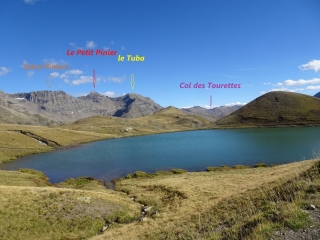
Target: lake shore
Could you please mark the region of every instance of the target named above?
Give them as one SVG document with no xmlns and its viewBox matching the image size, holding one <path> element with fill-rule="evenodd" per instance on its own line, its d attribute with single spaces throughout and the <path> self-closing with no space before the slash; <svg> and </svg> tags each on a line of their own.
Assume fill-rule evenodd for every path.
<svg viewBox="0 0 320 240">
<path fill-rule="evenodd" d="M 58 151 L 81 147 L 83 144 L 112 139 L 133 137 L 140 136 L 145 136 L 168 133 L 192 131 L 209 130 L 217 130 L 240 129 L 251 129 L 272 128 L 276 128 L 319 127 L 320 125 L 275 125 L 271 126 L 267 125 L 259 126 L 218 126 L 213 124 L 207 127 L 195 128 L 173 129 L 168 130 L 160 129 L 150 132 L 141 130 L 133 132 L 127 132 L 123 131 L 118 134 L 102 134 L 89 131 L 77 131 L 66 129 L 61 129 L 54 127 L 32 126 L 16 125 L 0 124 L 0 136 L 3 136 L 3 141 L 9 136 L 4 136 L 8 130 L 10 131 L 14 130 L 15 131 L 27 130 L 36 134 L 40 131 L 42 135 L 41 138 L 46 137 L 50 140 L 50 136 L 54 136 L 54 140 L 59 143 L 63 138 L 65 140 L 59 146 L 51 147 L 43 147 L 39 148 L 36 144 L 29 148 L 25 148 L 26 139 L 22 139 L 19 141 L 17 136 L 15 136 L 18 143 L 11 144 L 10 138 L 7 142 L 0 143 L 1 148 L 4 149 L 2 156 L 0 154 L 0 164 L 14 160 L 25 156 L 54 151 Z M 68 140 L 69 131 L 78 135 L 75 139 Z M 45 128 L 50 130 L 48 136 L 46 134 Z M 18 154 L 12 154 L 14 149 Z M 88 139 L 88 134 L 91 135 Z"/>
<path fill-rule="evenodd" d="M 314 149 L 318 149 L 320 142 L 318 135 L 320 131 L 319 128 L 270 128 L 217 130 L 172 132 L 168 134 L 154 134 L 134 137 L 130 136 L 120 139 L 112 139 L 115 141 L 99 141 L 88 144 L 68 146 L 61 148 L 65 150 L 56 150 L 48 154 L 36 155 L 14 161 L 1 166 L 0 169 L 7 170 L 14 170 L 20 168 L 32 168 L 46 173 L 50 179 L 50 182 L 57 183 L 71 177 L 75 178 L 83 176 L 89 176 L 109 182 L 124 177 L 128 174 L 138 171 L 149 173 L 160 171 L 169 171 L 175 168 L 181 168 L 190 172 L 199 171 L 205 171 L 208 166 L 219 167 L 223 165 L 233 166 L 238 165 L 248 165 L 253 166 L 258 163 L 265 163 L 269 166 L 273 164 L 281 164 L 313 158 Z M 231 147 L 234 151 L 229 151 Z M 281 153 L 277 149 L 282 149 Z"/>
<path fill-rule="evenodd" d="M 109 140 L 113 139 L 152 135 L 168 133 L 181 132 L 190 131 L 205 130 L 209 129 L 198 128 L 200 129 L 191 129 L 162 131 L 149 133 L 147 132 L 139 132 L 134 134 L 130 133 L 122 133 L 122 135 L 118 135 L 100 134 L 98 132 L 96 137 L 94 136 L 90 139 L 83 139 L 83 131 L 79 132 L 80 133 L 76 144 L 74 141 L 70 141 L 62 145 L 51 147 L 45 147 L 41 146 L 41 152 L 37 145 L 33 144 L 31 149 L 24 146 L 28 140 L 24 135 L 20 142 L 19 140 L 20 136 L 16 136 L 15 140 L 18 140 L 18 143 L 11 144 L 11 139 L 8 139 L 7 143 L 3 143 L 3 145 L 8 145 L 4 148 L 7 150 L 7 155 L 3 153 L 3 156 L 0 156 L 0 164 L 12 161 L 25 156 L 41 153 L 71 149 L 80 147 L 84 144 L 105 140 Z M 3 140 L 5 139 L 4 135 L 6 134 L 8 130 L 12 132 L 12 129 L 21 129 L 26 130 L 30 126 L 16 125 L 10 125 L 10 127 L 6 127 L 9 125 L 4 125 L 0 124 L 0 137 L 3 136 Z M 59 144 L 59 138 L 64 138 L 65 131 L 62 131 L 59 129 L 52 128 L 50 133 L 52 136 L 52 131 L 55 132 L 57 140 L 56 140 Z M 17 155 L 12 156 L 11 149 L 13 149 L 17 151 L 22 150 L 28 150 L 26 151 L 22 151 Z M 46 127 L 38 126 L 31 126 L 35 129 L 39 128 L 41 129 Z M 4 161 L 1 161 L 1 157 L 8 158 Z M 33 129 L 27 130 L 31 132 Z M 72 132 L 77 133 L 77 130 Z M 87 132 L 89 134 L 93 132 Z M 1 148 L 1 141 L 0 146 Z M 15 133 L 18 134 L 18 132 Z"/>
</svg>

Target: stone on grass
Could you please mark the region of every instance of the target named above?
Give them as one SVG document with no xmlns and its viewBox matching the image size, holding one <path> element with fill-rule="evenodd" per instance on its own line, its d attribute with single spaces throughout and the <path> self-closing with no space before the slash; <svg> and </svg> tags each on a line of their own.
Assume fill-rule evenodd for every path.
<svg viewBox="0 0 320 240">
<path fill-rule="evenodd" d="M 310 204 L 309 207 L 310 210 L 315 210 L 316 207 L 312 204 Z"/>
<path fill-rule="evenodd" d="M 103 232 L 107 230 L 108 226 L 104 226 L 102 229 Z"/>
<path fill-rule="evenodd" d="M 152 207 L 145 207 L 144 210 L 144 212 L 146 212 L 150 211 Z"/>
<path fill-rule="evenodd" d="M 91 203 L 91 197 L 78 197 L 77 200 L 88 203 Z"/>
</svg>

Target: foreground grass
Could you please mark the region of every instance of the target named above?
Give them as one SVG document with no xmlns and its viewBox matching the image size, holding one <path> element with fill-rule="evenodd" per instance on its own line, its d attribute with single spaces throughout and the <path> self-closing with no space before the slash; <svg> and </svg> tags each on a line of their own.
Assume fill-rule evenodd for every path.
<svg viewBox="0 0 320 240">
<path fill-rule="evenodd" d="M 313 184 L 317 184 L 319 180 L 319 161 L 304 161 L 280 166 L 248 169 L 244 168 L 221 171 L 186 173 L 154 176 L 150 178 L 139 178 L 125 179 L 117 183 L 117 190 L 125 192 L 142 204 L 150 206 L 160 213 L 154 215 L 144 222 L 123 225 L 119 224 L 94 239 L 226 239 L 267 239 L 274 230 L 286 227 L 294 229 L 307 226 L 309 222 L 307 216 L 301 210 L 301 205 L 304 201 L 302 197 L 308 187 Z"/>
<path fill-rule="evenodd" d="M 246 166 L 224 167 L 205 172 L 187 172 L 180 169 L 175 169 L 170 172 L 158 172 L 154 174 L 146 174 L 142 172 L 137 172 L 116 183 L 116 192 L 104 188 L 101 181 L 86 177 L 75 179 L 71 178 L 62 183 L 55 185 L 49 184 L 45 175 L 35 170 L 23 169 L 16 171 L 0 171 L 0 239 L 87 239 L 91 237 L 95 239 L 245 239 L 269 239 L 274 231 L 286 227 L 293 229 L 310 226 L 311 222 L 307 215 L 300 208 L 309 204 L 320 204 L 320 200 L 316 201 L 314 199 L 320 191 L 319 160 L 311 160 L 289 164 L 269 167 L 246 168 Z M 141 217 L 141 204 L 151 207 L 150 211 L 145 213 L 144 221 L 140 222 Z M 105 225 L 110 227 L 100 236 L 101 230 Z"/>
<path fill-rule="evenodd" d="M 87 239 L 99 233 L 103 226 L 114 221 L 120 223 L 125 223 L 137 218 L 140 213 L 140 206 L 127 198 L 125 194 L 101 188 L 96 183 L 90 183 L 82 189 L 95 189 L 93 190 L 84 190 L 50 187 L 47 179 L 37 171 L 27 170 L 21 170 L 21 172 L 4 171 L 0 171 L 0 239 Z"/>
</svg>

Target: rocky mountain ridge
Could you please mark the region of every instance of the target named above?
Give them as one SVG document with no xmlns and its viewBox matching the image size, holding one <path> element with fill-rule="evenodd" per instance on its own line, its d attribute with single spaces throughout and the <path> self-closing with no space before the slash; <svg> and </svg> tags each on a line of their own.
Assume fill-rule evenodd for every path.
<svg viewBox="0 0 320 240">
<path fill-rule="evenodd" d="M 151 99 L 134 93 L 130 93 L 120 97 L 112 98 L 93 91 L 87 95 L 76 98 L 62 91 L 35 91 L 27 93 L 22 93 L 6 94 L 0 90 L 0 112 L 2 116 L 0 119 L 0 123 L 29 124 L 49 125 L 54 123 L 58 124 L 61 123 L 72 122 L 80 119 L 98 115 L 99 116 L 112 116 L 126 118 L 136 118 L 150 115 L 163 108 Z M 212 109 L 207 109 L 200 107 L 185 108 L 180 110 L 186 114 L 193 114 L 202 116 L 212 121 L 219 119 L 235 111 L 241 107 L 240 105 L 227 107 L 223 106 Z"/>
<path fill-rule="evenodd" d="M 136 94 L 131 93 L 120 97 L 113 98 L 100 94 L 96 92 L 92 92 L 86 96 L 76 98 L 62 91 L 38 91 L 27 93 L 23 93 L 7 94 L 1 91 L 0 94 L 0 107 L 2 107 L 2 112 L 5 112 L 11 116 L 5 120 L 0 117 L 0 122 L 5 123 L 16 123 L 16 121 L 10 121 L 10 119 L 16 119 L 20 113 L 19 122 L 22 124 L 36 124 L 36 122 L 30 120 L 30 115 L 37 115 L 46 120 L 44 120 L 37 123 L 43 126 L 43 122 L 50 123 L 62 123 L 75 121 L 84 118 L 97 115 L 104 116 L 112 116 L 128 118 L 143 117 L 151 114 L 157 110 L 162 109 L 160 105 L 156 103 L 149 98 Z M 12 114 L 13 110 L 16 114 Z"/>
</svg>

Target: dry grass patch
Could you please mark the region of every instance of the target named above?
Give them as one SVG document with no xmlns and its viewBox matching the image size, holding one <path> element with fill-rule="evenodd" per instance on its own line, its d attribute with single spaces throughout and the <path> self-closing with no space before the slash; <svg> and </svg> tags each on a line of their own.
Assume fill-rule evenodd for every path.
<svg viewBox="0 0 320 240">
<path fill-rule="evenodd" d="M 134 195 L 143 199 L 143 196 L 152 196 L 153 200 L 159 202 L 159 200 L 163 196 L 153 189 L 160 186 L 165 186 L 168 188 L 174 189 L 186 195 L 188 201 L 184 201 L 181 206 L 181 209 L 189 210 L 193 211 L 198 208 L 203 208 L 203 202 L 206 202 L 206 207 L 209 207 L 216 202 L 224 198 L 244 192 L 249 189 L 253 189 L 264 183 L 272 182 L 292 174 L 293 171 L 304 171 L 311 167 L 316 161 L 304 161 L 285 165 L 281 165 L 271 168 L 258 168 L 234 169 L 230 168 L 228 171 L 206 172 L 194 172 L 181 174 L 177 175 L 161 176 L 151 178 L 137 179 L 126 179 L 117 183 L 117 190 L 124 191 L 130 195 Z M 298 170 L 297 167 L 301 168 Z"/>
<path fill-rule="evenodd" d="M 7 131 L 0 131 L 0 144 L 1 148 L 13 148 L 17 149 L 21 148 L 28 149 L 45 149 L 48 148 L 44 145 L 38 143 L 37 141 L 30 138 L 29 137 L 17 132 Z"/>
<path fill-rule="evenodd" d="M 32 170 L 34 171 L 33 173 L 26 171 L 6 171 L 0 170 L 0 186 L 43 186 L 49 186 L 51 185 L 46 177 L 40 176 L 37 174 L 35 174 L 36 170 Z"/>
<path fill-rule="evenodd" d="M 80 131 L 68 130 L 55 127 L 34 126 L 20 125 L 0 124 L 0 163 L 11 161 L 17 158 L 32 154 L 47 152 L 53 149 L 40 143 L 28 136 L 17 131 L 22 131 L 30 133 L 36 138 L 39 137 L 46 140 L 54 142 L 61 146 L 65 146 L 81 144 L 100 140 L 114 138 L 119 136 L 115 134 L 104 134 L 92 132 Z"/>
<path fill-rule="evenodd" d="M 54 141 L 58 143 L 62 146 L 66 146 L 74 144 L 81 144 L 95 141 L 117 137 L 117 135 L 109 134 L 104 134 L 92 132 L 80 131 L 68 130 L 56 128 L 47 128 L 49 129 L 41 130 L 33 130 L 33 133 L 40 136 Z"/>
<path fill-rule="evenodd" d="M 36 135 L 44 138 L 50 140 L 57 142 L 59 145 L 64 146 L 75 144 L 80 144 L 100 140 L 113 138 L 119 136 L 115 134 L 105 134 L 97 133 L 93 131 L 78 131 L 66 129 L 62 128 L 58 126 L 54 127 L 35 126 L 23 125 L 0 124 L 0 131 L 11 132 L 9 131 L 21 130 L 26 132 L 30 132 Z M 22 142 L 21 141 L 20 146 L 24 146 L 27 144 Z M 21 133 L 13 132 L 12 133 L 19 134 Z M 2 146 L 2 142 L 0 142 L 0 146 Z M 3 142 L 5 143 L 5 139 Z M 24 137 L 28 138 L 27 136 Z"/>
<path fill-rule="evenodd" d="M 137 219 L 140 214 L 140 205 L 131 201 L 126 194 L 110 190 L 106 190 L 98 180 L 81 178 L 67 181 L 58 185 L 60 188 L 55 187 L 51 184 L 47 182 L 48 178 L 41 172 L 30 169 L 19 169 L 19 171 L 0 171 L 0 239 L 87 239 L 99 233 L 103 226 L 110 224 L 111 222 L 124 223 Z M 75 187 L 82 190 L 70 189 L 66 187 Z"/>
<path fill-rule="evenodd" d="M 45 152 L 51 150 L 51 147 L 46 146 L 29 137 L 22 134 L 18 132 L 14 132 L 10 131 L 0 130 L 0 163 L 7 162 L 16 159 L 16 158 L 30 154 Z"/>
<path fill-rule="evenodd" d="M 233 212 L 247 206 L 254 207 L 253 202 L 250 202 L 250 195 L 243 200 L 235 201 L 234 205 L 230 203 L 239 196 L 256 189 L 260 192 L 259 188 L 264 185 L 271 185 L 284 179 L 289 179 L 295 177 L 311 168 L 317 161 L 311 160 L 267 168 L 235 169 L 231 169 L 227 171 L 186 173 L 178 175 L 159 176 L 151 178 L 135 179 L 137 178 L 123 180 L 117 183 L 117 189 L 129 193 L 129 196 L 135 197 L 138 202 L 145 204 L 150 205 L 159 210 L 159 214 L 154 219 L 141 223 L 135 223 L 108 230 L 104 235 L 93 238 L 95 239 L 198 239 L 219 239 L 219 234 L 213 234 L 213 230 L 203 238 L 202 231 L 208 232 L 208 229 L 201 230 L 202 222 L 205 222 L 206 228 L 210 228 L 210 224 L 215 224 L 219 225 L 218 215 L 224 214 L 232 216 Z M 231 206 L 219 208 L 213 211 L 212 209 L 224 202 L 228 202 Z M 248 211 L 240 213 L 250 215 Z M 231 233 L 225 233 L 226 236 L 231 236 Z M 209 211 L 211 215 L 206 215 Z"/>
<path fill-rule="evenodd" d="M 112 191 L 97 192 L 80 190 L 62 189 L 51 187 L 32 187 L 0 186 L 0 239 L 86 239 L 99 233 L 103 226 L 114 221 L 121 223 L 127 222 L 137 218 L 140 212 L 138 204 L 134 203 L 123 194 Z M 90 202 L 83 201 L 83 199 L 90 199 Z"/>
</svg>

